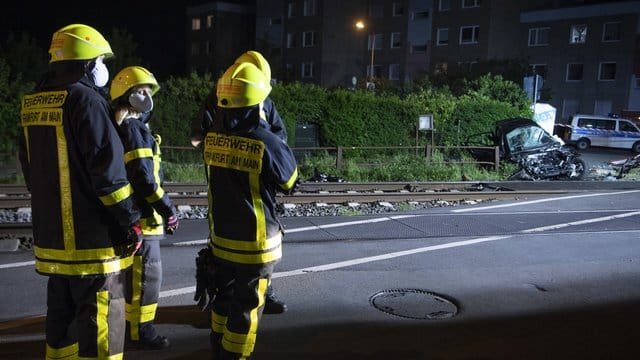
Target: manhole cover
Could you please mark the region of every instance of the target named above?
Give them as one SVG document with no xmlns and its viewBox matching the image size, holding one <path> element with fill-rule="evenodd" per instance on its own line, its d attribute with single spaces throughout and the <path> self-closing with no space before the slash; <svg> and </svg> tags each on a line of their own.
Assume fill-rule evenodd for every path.
<svg viewBox="0 0 640 360">
<path fill-rule="evenodd" d="M 450 318 L 457 314 L 458 308 L 452 301 L 447 299 L 442 296 L 428 291 L 417 289 L 394 289 L 390 290 L 383 290 L 371 296 L 370 302 L 375 308 L 388 314 L 406 318 L 432 320 Z"/>
</svg>

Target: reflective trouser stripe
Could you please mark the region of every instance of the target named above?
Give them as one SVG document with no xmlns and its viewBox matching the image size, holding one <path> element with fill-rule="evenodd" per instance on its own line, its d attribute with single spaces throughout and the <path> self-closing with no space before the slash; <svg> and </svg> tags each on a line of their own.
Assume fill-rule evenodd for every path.
<svg viewBox="0 0 640 360">
<path fill-rule="evenodd" d="M 230 331 L 228 322 L 225 328 L 221 344 L 226 351 L 232 352 L 246 357 L 250 356 L 254 349 L 255 345 L 259 319 L 258 313 L 258 309 L 264 305 L 264 298 L 268 283 L 268 279 L 262 279 L 258 280 L 257 293 L 259 301 L 257 306 L 249 311 L 245 320 L 248 326 L 247 333 L 239 333 Z"/>
<path fill-rule="evenodd" d="M 98 358 L 103 359 L 109 358 L 109 324 L 108 320 L 109 312 L 109 291 L 101 291 L 96 294 L 97 314 L 96 313 L 97 336 L 97 342 Z"/>
<path fill-rule="evenodd" d="M 47 344 L 46 347 L 46 360 L 69 359 L 76 359 L 78 355 L 79 348 L 78 343 L 75 343 L 70 345 L 63 348 L 58 349 L 54 348 Z"/>
</svg>

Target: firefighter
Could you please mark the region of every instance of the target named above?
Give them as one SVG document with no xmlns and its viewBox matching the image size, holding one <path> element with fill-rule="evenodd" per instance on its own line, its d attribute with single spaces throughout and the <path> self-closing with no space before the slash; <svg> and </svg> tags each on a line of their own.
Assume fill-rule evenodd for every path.
<svg viewBox="0 0 640 360">
<path fill-rule="evenodd" d="M 198 114 L 192 123 L 191 136 L 192 146 L 199 147 L 202 141 L 203 135 L 210 128 L 216 117 L 216 107 L 217 101 L 216 90 L 215 87 L 207 97 Z M 285 125 L 276 108 L 274 103 L 270 97 L 267 97 L 263 103 L 262 111 L 264 112 L 263 116 L 269 125 L 270 130 L 285 142 L 287 142 L 287 134 Z M 249 62 L 256 66 L 267 78 L 271 83 L 271 69 L 269 64 L 262 54 L 256 51 L 247 51 L 239 56 L 235 61 L 235 63 Z M 264 314 L 277 314 L 285 312 L 287 308 L 286 304 L 282 301 L 278 299 L 274 293 L 272 285 L 269 283 L 264 310 Z"/>
<path fill-rule="evenodd" d="M 131 197 L 132 189 L 127 179 L 122 145 L 112 121 L 109 104 L 99 91 L 109 80 L 109 73 L 103 61 L 113 56 L 110 45 L 98 31 L 84 24 L 71 24 L 54 32 L 49 51 L 51 57 L 48 71 L 33 93 L 22 97 L 21 116 L 22 132 L 19 155 L 26 184 L 31 194 L 35 265 L 36 272 L 48 277 L 46 327 L 46 359 L 78 358 L 87 359 L 122 359 L 125 327 L 124 272 L 133 262 L 133 255 L 141 243 L 140 216 Z"/>
<path fill-rule="evenodd" d="M 296 160 L 291 150 L 284 141 L 272 132 L 263 116 L 262 105 L 271 90 L 268 78 L 253 64 L 246 62 L 232 65 L 217 82 L 217 114 L 203 141 L 204 147 L 203 154 L 208 176 L 210 234 L 209 245 L 215 266 L 215 282 L 217 289 L 211 312 L 211 342 L 215 358 L 236 359 L 249 357 L 254 349 L 259 319 L 262 314 L 267 289 L 275 265 L 281 258 L 282 228 L 276 216 L 276 191 L 287 193 L 292 192 L 298 176 Z"/>
<path fill-rule="evenodd" d="M 131 347 L 143 350 L 156 350 L 170 347 L 169 339 L 158 334 L 154 326 L 154 322 L 162 279 L 162 267 L 160 251 L 160 242 L 166 233 L 173 234 L 179 223 L 173 204 L 162 188 L 163 176 L 161 165 L 160 147 L 161 137 L 150 132 L 149 123 L 153 108 L 153 96 L 161 88 L 153 74 L 148 70 L 139 66 L 130 66 L 121 70 L 112 80 L 110 91 L 115 120 L 124 146 L 124 156 L 128 178 L 133 188 L 135 202 L 141 212 L 140 222 L 144 239 L 140 251 L 135 255 L 131 271 L 127 275 L 126 298 L 127 339 Z"/>
</svg>

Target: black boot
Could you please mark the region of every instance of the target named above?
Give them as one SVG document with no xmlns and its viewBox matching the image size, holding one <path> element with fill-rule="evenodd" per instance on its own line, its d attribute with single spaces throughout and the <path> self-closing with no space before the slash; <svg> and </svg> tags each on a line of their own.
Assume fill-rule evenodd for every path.
<svg viewBox="0 0 640 360">
<path fill-rule="evenodd" d="M 273 293 L 273 291 L 268 291 L 265 297 L 265 303 L 263 311 L 264 314 L 280 314 L 287 311 L 287 305 L 282 301 L 277 298 Z"/>
</svg>

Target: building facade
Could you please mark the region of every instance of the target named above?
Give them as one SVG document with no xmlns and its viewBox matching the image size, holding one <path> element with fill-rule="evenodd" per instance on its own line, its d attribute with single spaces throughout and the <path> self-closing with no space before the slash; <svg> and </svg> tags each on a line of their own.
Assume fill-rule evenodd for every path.
<svg viewBox="0 0 640 360">
<path fill-rule="evenodd" d="M 532 0 L 526 1 L 492 0 L 260 0 L 240 5 L 215 2 L 188 9 L 189 22 L 189 65 L 196 70 L 224 69 L 235 56 L 246 49 L 256 49 L 262 52 L 272 65 L 273 76 L 276 81 L 313 83 L 325 87 L 351 87 L 382 82 L 395 86 L 438 72 L 470 71 L 481 62 L 517 62 L 529 65 L 529 73 L 540 74 L 546 98 L 541 99 L 557 108 L 557 120 L 566 119 L 576 113 L 640 115 L 640 1 L 572 0 Z M 194 30 L 194 19 L 200 19 L 200 30 Z M 214 21 L 208 31 L 210 15 Z"/>
</svg>

